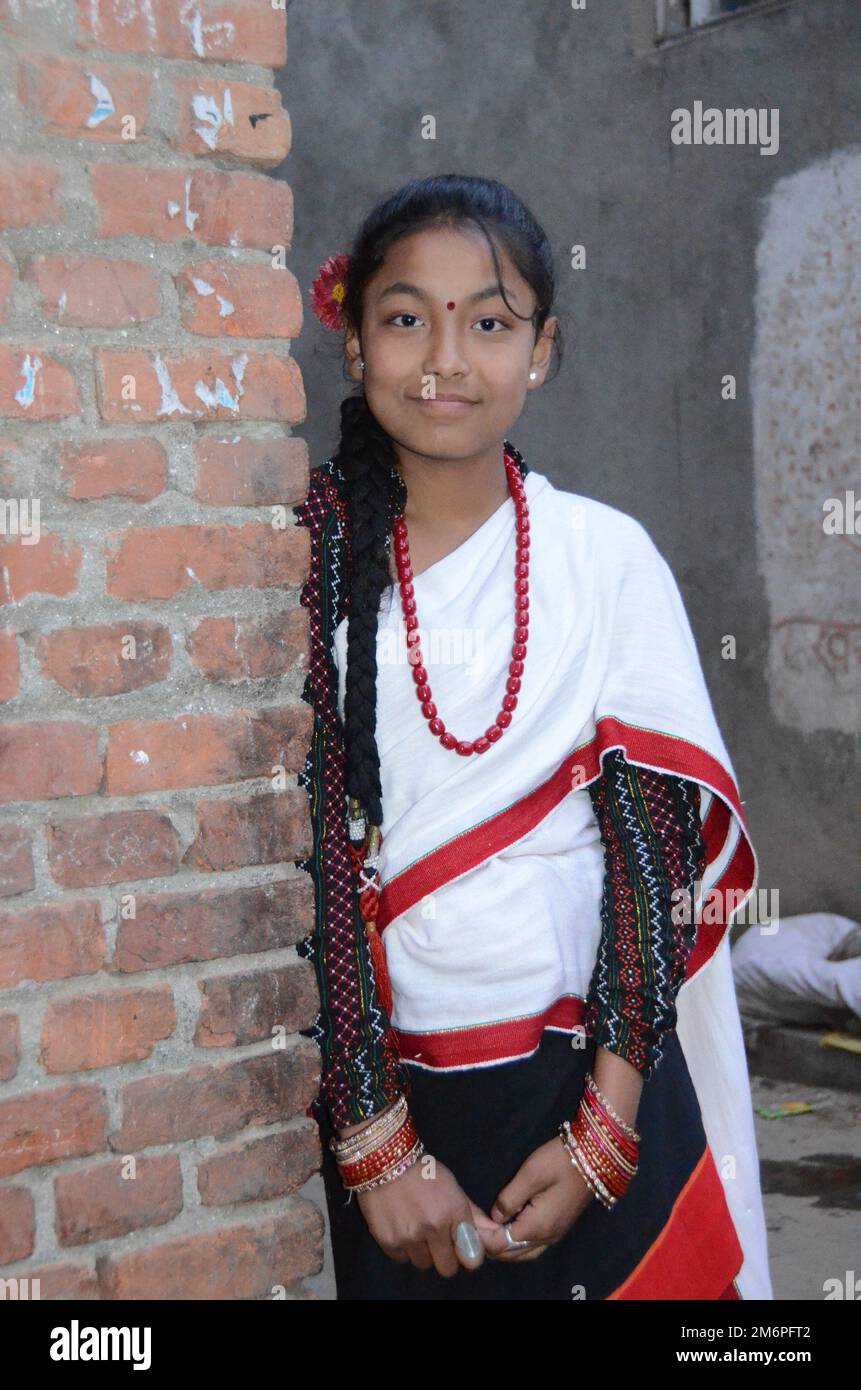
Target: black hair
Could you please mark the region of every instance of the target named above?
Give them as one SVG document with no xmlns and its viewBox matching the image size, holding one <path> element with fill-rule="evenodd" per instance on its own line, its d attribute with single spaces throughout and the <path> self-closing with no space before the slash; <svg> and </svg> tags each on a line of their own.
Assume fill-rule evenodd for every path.
<svg viewBox="0 0 861 1390">
<path fill-rule="evenodd" d="M 377 624 L 382 593 L 391 582 L 389 564 L 392 524 L 406 504 L 406 486 L 398 469 L 391 439 L 372 414 L 360 383 L 356 392 L 342 401 L 340 443 L 332 459 L 345 477 L 352 552 L 348 583 L 347 670 L 344 709 L 346 794 L 358 801 L 370 826 L 383 824 L 379 755 L 376 742 Z M 542 228 L 520 199 L 503 182 L 448 173 L 411 181 L 381 201 L 364 219 L 351 247 L 342 310 L 348 327 L 361 338 L 364 290 L 369 280 L 382 264 L 389 247 L 400 238 L 433 227 L 477 226 L 488 240 L 501 295 L 512 312 L 521 319 L 505 297 L 496 242 L 500 242 L 537 298 L 532 315 L 536 342 L 551 311 L 556 287 L 551 246 Z M 519 455 L 506 441 L 523 474 L 528 470 Z M 562 359 L 558 333 L 552 338 Z"/>
</svg>

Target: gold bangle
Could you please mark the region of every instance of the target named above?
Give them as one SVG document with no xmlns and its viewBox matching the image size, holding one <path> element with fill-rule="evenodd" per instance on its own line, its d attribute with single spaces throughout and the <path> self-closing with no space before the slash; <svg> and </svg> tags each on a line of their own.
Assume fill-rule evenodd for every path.
<svg viewBox="0 0 861 1390">
<path fill-rule="evenodd" d="M 587 1072 L 585 1079 L 587 1086 L 606 1109 L 609 1115 L 630 1138 L 639 1143 L 641 1139 L 641 1135 L 618 1115 L 607 1099 L 599 1089 L 592 1076 L 591 1072 Z"/>
</svg>

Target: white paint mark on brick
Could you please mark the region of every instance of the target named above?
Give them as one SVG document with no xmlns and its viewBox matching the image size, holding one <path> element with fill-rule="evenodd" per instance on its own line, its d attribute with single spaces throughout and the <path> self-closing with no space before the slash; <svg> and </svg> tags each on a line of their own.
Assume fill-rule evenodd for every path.
<svg viewBox="0 0 861 1390">
<path fill-rule="evenodd" d="M 28 353 L 21 367 L 21 372 L 24 378 L 24 383 L 15 394 L 15 400 L 26 409 L 32 404 L 37 374 L 43 365 L 41 360 L 36 354 L 32 359 Z"/>
<path fill-rule="evenodd" d="M 67 292 L 64 290 L 61 294 L 58 303 L 58 313 L 61 318 L 64 315 L 67 301 Z"/>
<path fill-rule="evenodd" d="M 145 751 L 140 749 L 138 750 L 132 750 L 129 755 L 133 761 L 140 765 L 145 765 L 149 763 L 149 758 Z"/>
<path fill-rule="evenodd" d="M 209 283 L 198 277 L 192 277 L 192 282 L 197 293 L 203 296 L 208 296 L 215 293 L 219 304 L 219 313 L 220 317 L 225 317 L 235 312 L 235 307 L 229 300 L 217 293 Z"/>
<path fill-rule="evenodd" d="M 228 86 L 224 91 L 222 105 L 220 109 L 216 98 L 202 93 L 195 94 L 192 100 L 192 108 L 196 119 L 204 123 L 195 127 L 196 132 L 204 143 L 213 151 L 217 148 L 220 133 L 224 123 L 234 125 L 231 93 Z"/>
<path fill-rule="evenodd" d="M 195 289 L 200 296 L 208 296 L 214 293 L 214 289 L 209 283 L 198 277 L 192 277 L 192 282 Z"/>
<path fill-rule="evenodd" d="M 96 104 L 87 122 L 88 128 L 92 128 L 115 113 L 115 107 L 110 92 L 97 76 L 91 73 L 86 73 L 90 80 L 91 91 L 96 100 Z"/>
<path fill-rule="evenodd" d="M 171 378 L 163 359 L 157 354 L 153 354 L 153 364 L 161 390 L 161 403 L 157 414 L 162 415 L 169 415 L 176 412 L 190 415 L 192 412 L 182 404 L 172 384 Z"/>
<path fill-rule="evenodd" d="M 235 313 L 235 306 L 228 300 L 221 295 L 217 295 L 219 306 L 219 313 L 220 317 L 225 317 Z"/>
<path fill-rule="evenodd" d="M 185 220 L 187 228 L 192 232 L 200 214 L 190 211 L 190 192 L 192 177 L 189 175 L 184 184 L 185 196 Z"/>
<path fill-rule="evenodd" d="M 167 211 L 170 218 L 174 217 L 181 211 L 180 205 L 172 201 L 168 201 L 167 205 Z"/>
</svg>

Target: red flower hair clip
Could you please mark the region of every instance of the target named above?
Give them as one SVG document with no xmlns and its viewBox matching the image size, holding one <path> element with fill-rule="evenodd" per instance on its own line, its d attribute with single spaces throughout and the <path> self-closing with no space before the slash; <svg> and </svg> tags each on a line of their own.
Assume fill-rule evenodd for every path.
<svg viewBox="0 0 861 1390">
<path fill-rule="evenodd" d="M 320 271 L 311 288 L 313 312 L 327 329 L 344 330 L 345 324 L 342 307 L 346 289 L 346 276 L 350 257 L 344 253 L 328 257 L 320 267 Z"/>
</svg>

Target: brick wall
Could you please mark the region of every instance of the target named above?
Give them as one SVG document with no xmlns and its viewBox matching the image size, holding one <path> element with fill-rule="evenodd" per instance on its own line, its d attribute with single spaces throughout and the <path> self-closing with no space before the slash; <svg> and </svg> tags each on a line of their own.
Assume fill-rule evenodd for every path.
<svg viewBox="0 0 861 1390">
<path fill-rule="evenodd" d="M 289 184 L 268 174 L 289 153 L 290 127 L 272 76 L 286 60 L 286 13 L 274 0 L 0 0 L 0 415 L 0 720 L 0 1272 L 5 1279 L 39 1279 L 41 1298 L 246 1298 L 314 1296 L 302 1281 L 322 1268 L 323 1216 L 298 1190 L 319 1165 L 319 1136 L 306 1110 L 318 1082 L 317 1046 L 302 1036 L 317 1007 L 312 967 L 294 949 L 313 921 L 311 882 L 293 863 L 310 849 L 306 794 L 295 783 L 310 739 L 310 710 L 300 699 L 307 662 L 306 614 L 297 601 L 309 553 L 290 511 L 307 490 L 308 450 L 290 431 L 306 414 L 301 376 L 288 348 L 302 326 L 302 295 L 288 266 L 293 212 Z"/>
</svg>

